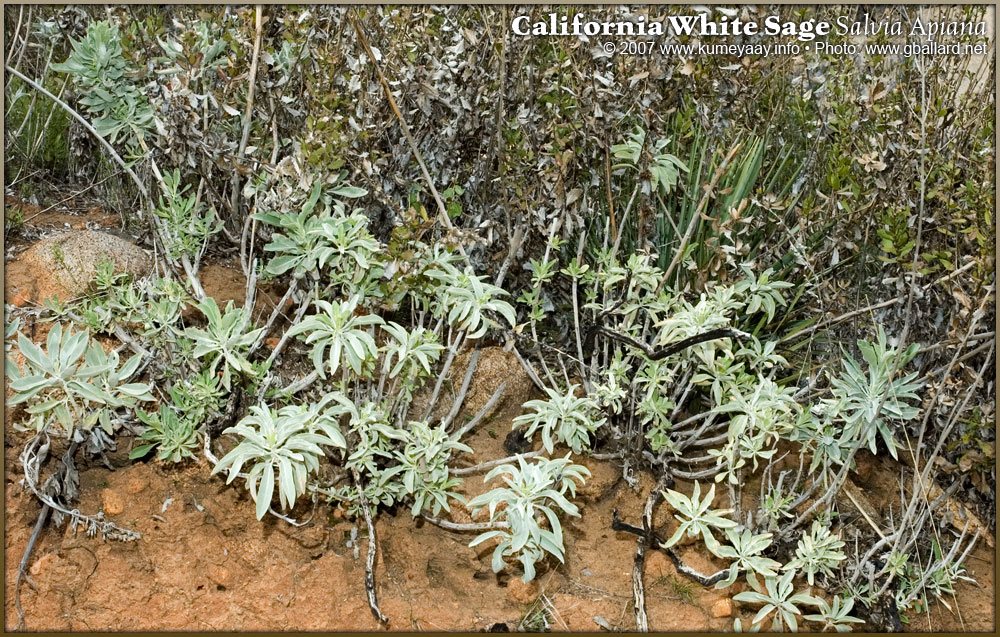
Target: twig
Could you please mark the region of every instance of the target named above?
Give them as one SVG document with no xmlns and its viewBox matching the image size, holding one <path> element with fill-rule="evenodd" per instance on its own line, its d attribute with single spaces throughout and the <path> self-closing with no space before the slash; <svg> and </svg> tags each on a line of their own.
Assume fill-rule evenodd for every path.
<svg viewBox="0 0 1000 637">
<path fill-rule="evenodd" d="M 26 630 L 26 625 L 25 618 L 20 599 L 20 591 L 22 579 L 27 578 L 26 568 L 36 542 L 42 531 L 49 516 L 51 509 L 48 504 L 44 504 L 37 520 L 18 568 L 18 572 L 15 584 L 15 604 L 19 620 L 16 630 L 21 631 Z M 30 579 L 26 580 L 31 583 Z"/>
<path fill-rule="evenodd" d="M 278 343 L 267 359 L 265 366 L 269 368 L 284 348 L 289 338 L 290 329 L 284 332 Z M 297 325 L 301 320 L 310 305 L 308 295 L 304 295 L 300 304 L 291 322 L 291 325 Z"/>
<path fill-rule="evenodd" d="M 544 391 L 546 387 L 535 371 L 524 359 L 521 355 L 516 345 L 512 345 L 511 350 L 529 377 L 539 389 Z"/>
<path fill-rule="evenodd" d="M 375 586 L 374 572 L 377 549 L 376 534 L 371 512 L 358 471 L 355 468 L 352 472 L 368 530 L 368 550 L 365 569 L 365 585 L 369 606 L 373 615 L 378 622 L 388 624 L 389 620 L 382 612 L 378 605 Z"/>
<path fill-rule="evenodd" d="M 509 525 L 503 521 L 475 523 L 457 523 L 433 517 L 425 514 L 420 514 L 423 519 L 444 529 L 454 531 L 471 532 L 475 532 L 509 528 Z"/>
<path fill-rule="evenodd" d="M 306 376 L 298 380 L 291 383 L 278 391 L 283 394 L 294 394 L 305 389 L 318 379 L 319 375 L 318 371 L 314 370 Z"/>
<path fill-rule="evenodd" d="M 258 70 L 262 33 L 262 6 L 257 4 L 255 14 L 255 26 L 256 32 L 248 81 L 249 85 L 246 106 L 243 121 L 243 129 L 236 159 L 237 166 L 242 162 L 248 142 L 252 119 L 252 112 L 254 101 L 256 75 Z M 237 212 L 237 205 L 239 201 L 240 190 L 239 185 L 239 170 L 234 170 L 231 180 L 230 211 L 234 216 Z"/>
<path fill-rule="evenodd" d="M 678 572 L 704 586 L 713 586 L 727 577 L 729 573 L 728 569 L 721 570 L 711 575 L 705 575 L 685 563 L 672 548 L 662 546 L 664 541 L 656 532 L 649 532 L 648 536 L 651 543 L 662 550 L 671 560 Z M 612 530 L 627 532 L 642 537 L 648 533 L 643 529 L 623 522 L 619 519 L 617 508 L 613 512 Z"/>
<path fill-rule="evenodd" d="M 254 353 L 264 341 L 266 336 L 270 330 L 289 298 L 291 298 L 297 288 L 298 283 L 298 279 L 292 279 L 288 289 L 281 299 L 274 308 L 263 330 L 257 340 L 249 350 L 248 355 Z"/>
<path fill-rule="evenodd" d="M 429 419 L 433 410 L 436 405 L 445 377 L 451 366 L 460 348 L 464 341 L 464 331 L 457 336 L 456 341 L 452 346 L 439 374 L 430 398 L 426 407 L 423 419 L 425 421 Z"/>
<path fill-rule="evenodd" d="M 572 297 L 575 339 L 580 370 L 580 374 L 584 384 L 584 389 L 589 393 L 593 390 L 585 367 L 583 350 L 578 295 L 578 289 L 579 279 L 574 277 L 572 283 Z M 580 235 L 578 249 L 576 257 L 577 268 L 581 265 L 584 246 L 586 239 L 586 230 L 582 229 Z M 609 203 L 610 201 L 610 185 L 609 187 Z"/>
<path fill-rule="evenodd" d="M 486 404 L 481 408 L 469 422 L 455 433 L 453 437 L 456 440 L 460 440 L 467 433 L 477 426 L 482 420 L 492 409 L 502 396 L 506 387 L 506 380 L 500 384 Z"/>
<path fill-rule="evenodd" d="M 648 624 L 645 606 L 645 594 L 643 578 L 646 552 L 652 540 L 653 514 L 655 507 L 662 495 L 662 489 L 668 486 L 672 481 L 669 473 L 665 472 L 660 477 L 648 496 L 644 506 L 642 519 L 643 527 L 638 534 L 639 538 L 633 560 L 632 579 L 636 628 L 637 632 L 648 632 Z M 612 529 L 617 521 L 617 509 L 613 514 Z"/>
<path fill-rule="evenodd" d="M 476 349 L 473 353 L 467 367 L 463 382 L 450 410 L 442 422 L 442 427 L 448 428 L 461 409 L 464 403 L 472 377 L 478 367 L 479 359 L 481 355 L 481 349 Z"/>
<path fill-rule="evenodd" d="M 646 344 L 603 326 L 594 326 L 593 331 L 604 335 L 629 345 L 643 352 L 647 358 L 653 361 L 659 361 L 695 345 L 705 342 L 722 338 L 750 338 L 749 334 L 733 328 L 718 328 L 686 338 L 658 349 L 654 349 Z"/>
<path fill-rule="evenodd" d="M 482 471 L 521 459 L 525 459 L 535 457 L 545 453 L 545 449 L 540 449 L 534 451 L 518 454 L 504 458 L 483 463 L 469 467 L 453 469 L 450 469 L 450 475 L 465 475 Z"/>
</svg>

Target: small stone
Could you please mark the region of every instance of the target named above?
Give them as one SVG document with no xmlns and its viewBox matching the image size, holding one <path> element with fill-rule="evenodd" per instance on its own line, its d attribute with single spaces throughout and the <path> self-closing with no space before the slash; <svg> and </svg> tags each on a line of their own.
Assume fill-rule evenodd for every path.
<svg viewBox="0 0 1000 637">
<path fill-rule="evenodd" d="M 711 613 L 712 617 L 717 618 L 729 617 L 732 616 L 733 610 L 733 604 L 731 599 L 727 597 L 728 598 L 721 598 L 714 603 L 711 608 Z"/>
<path fill-rule="evenodd" d="M 507 596 L 511 601 L 522 604 L 529 604 L 535 601 L 538 596 L 539 592 L 538 586 L 534 581 L 526 583 L 522 581 L 518 576 L 510 580 L 507 589 Z"/>
<path fill-rule="evenodd" d="M 126 485 L 126 491 L 130 494 L 137 494 L 144 490 L 147 486 L 146 481 L 138 477 L 133 476 L 128 479 Z"/>
<path fill-rule="evenodd" d="M 17 292 L 14 296 L 12 300 L 12 304 L 16 307 L 22 307 L 28 304 L 31 299 L 22 292 Z"/>
<path fill-rule="evenodd" d="M 232 573 L 227 567 L 214 565 L 208 569 L 208 577 L 210 581 L 218 586 L 229 587 L 233 581 L 233 577 Z"/>
<path fill-rule="evenodd" d="M 101 492 L 102 508 L 105 513 L 111 515 L 116 515 L 121 514 L 124 510 L 124 498 L 117 492 L 109 488 L 105 488 Z"/>
<path fill-rule="evenodd" d="M 591 475 L 585 478 L 585 482 L 577 487 L 577 493 L 581 499 L 592 502 L 598 501 L 611 493 L 622 477 L 621 469 L 609 462 L 600 461 L 584 457 L 576 460 L 589 470 Z"/>
<path fill-rule="evenodd" d="M 271 337 L 266 339 L 265 338 L 265 343 L 268 348 L 272 350 L 272 351 L 276 349 L 280 341 L 279 337 Z"/>
</svg>

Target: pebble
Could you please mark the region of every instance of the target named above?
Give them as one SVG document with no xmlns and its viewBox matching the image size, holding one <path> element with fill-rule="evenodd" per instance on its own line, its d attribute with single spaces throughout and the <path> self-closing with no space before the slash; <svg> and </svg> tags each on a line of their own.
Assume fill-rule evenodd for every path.
<svg viewBox="0 0 1000 637">
<path fill-rule="evenodd" d="M 102 509 L 106 514 L 113 515 L 121 514 L 124 510 L 125 501 L 121 494 L 109 488 L 105 488 L 101 492 Z"/>
<path fill-rule="evenodd" d="M 717 618 L 729 617 L 732 616 L 733 610 L 733 604 L 731 599 L 727 597 L 728 598 L 722 598 L 718 600 L 712 605 L 711 610 L 712 617 Z"/>
</svg>

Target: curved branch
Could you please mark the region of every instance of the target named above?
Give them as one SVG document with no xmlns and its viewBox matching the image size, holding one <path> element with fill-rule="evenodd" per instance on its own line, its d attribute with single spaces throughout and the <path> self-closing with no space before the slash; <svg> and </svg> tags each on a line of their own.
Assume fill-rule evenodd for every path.
<svg viewBox="0 0 1000 637">
<path fill-rule="evenodd" d="M 89 122 L 67 104 L 40 85 L 8 65 L 5 65 L 6 70 L 27 83 L 33 88 L 52 100 L 83 125 L 105 148 L 113 159 L 132 179 L 145 198 L 153 205 L 153 201 L 145 186 L 139 178 L 124 161 L 105 138 L 100 135 Z"/>
<path fill-rule="evenodd" d="M 643 352 L 647 358 L 653 361 L 659 361 L 690 347 L 705 342 L 722 338 L 741 338 L 745 339 L 751 337 L 747 333 L 734 328 L 718 328 L 683 339 L 675 343 L 656 349 L 629 336 L 622 334 L 603 326 L 594 326 L 594 331 L 631 346 Z"/>
</svg>

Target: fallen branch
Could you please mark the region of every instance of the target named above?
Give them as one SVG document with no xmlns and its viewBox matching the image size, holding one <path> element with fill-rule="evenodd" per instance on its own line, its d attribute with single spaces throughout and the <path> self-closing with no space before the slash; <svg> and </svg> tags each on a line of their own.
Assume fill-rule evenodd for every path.
<svg viewBox="0 0 1000 637">
<path fill-rule="evenodd" d="M 457 523 L 433 517 L 425 514 L 420 514 L 423 519 L 435 525 L 447 530 L 465 532 L 478 532 L 499 529 L 505 529 L 510 527 L 505 521 L 474 523 Z"/>
<path fill-rule="evenodd" d="M 33 551 L 36 542 L 48 519 L 51 508 L 44 503 L 19 565 L 18 572 L 15 584 L 15 604 L 18 615 L 18 624 L 15 630 L 20 631 L 26 630 L 26 625 L 24 613 L 20 601 L 20 591 L 22 579 L 26 579 L 33 589 L 38 589 L 27 575 L 27 566 Z"/>
<path fill-rule="evenodd" d="M 482 350 L 476 349 L 473 353 L 471 359 L 468 363 L 461 387 L 449 412 L 442 421 L 442 427 L 447 429 L 458 414 L 464 402 L 473 376 L 478 366 Z"/>
<path fill-rule="evenodd" d="M 465 475 L 482 471 L 511 462 L 521 459 L 531 458 L 545 453 L 544 449 L 537 450 L 483 463 L 469 467 L 449 470 L 451 475 Z"/>
<path fill-rule="evenodd" d="M 376 593 L 374 573 L 377 550 L 377 545 L 375 529 L 368 501 L 364 491 L 360 476 L 356 469 L 352 472 L 368 530 L 368 550 L 365 569 L 365 585 L 369 606 L 373 615 L 378 622 L 389 624 L 388 618 L 383 614 L 378 605 Z"/>
<path fill-rule="evenodd" d="M 649 541 L 665 553 L 674 565 L 678 572 L 706 587 L 713 586 L 727 577 L 729 573 L 728 569 L 721 570 L 711 575 L 705 575 L 685 563 L 672 548 L 662 546 L 665 541 L 657 534 L 651 530 L 647 531 L 639 527 L 622 522 L 619 517 L 617 508 L 613 512 L 612 530 L 627 532 L 641 537 L 648 536 Z M 653 491 L 659 492 L 659 488 Z"/>
</svg>

